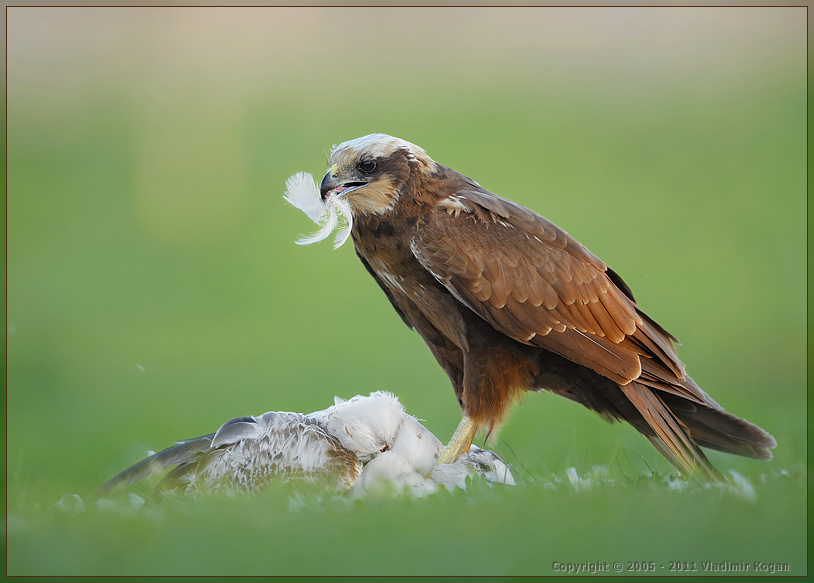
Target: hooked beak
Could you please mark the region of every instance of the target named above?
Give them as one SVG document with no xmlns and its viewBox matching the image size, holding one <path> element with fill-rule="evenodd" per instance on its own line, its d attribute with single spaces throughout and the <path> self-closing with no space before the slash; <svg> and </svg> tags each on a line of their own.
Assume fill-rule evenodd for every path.
<svg viewBox="0 0 814 583">
<path fill-rule="evenodd" d="M 338 177 L 336 166 L 332 166 L 326 173 L 323 178 L 320 185 L 320 192 L 322 201 L 325 202 L 329 195 L 337 195 L 355 190 L 368 184 L 367 182 L 361 181 L 351 181 L 342 183 L 338 181 Z"/>
</svg>

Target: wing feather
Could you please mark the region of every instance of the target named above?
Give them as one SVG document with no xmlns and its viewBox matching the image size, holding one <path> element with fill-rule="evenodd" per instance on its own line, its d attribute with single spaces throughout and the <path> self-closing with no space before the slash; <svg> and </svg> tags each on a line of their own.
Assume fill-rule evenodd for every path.
<svg viewBox="0 0 814 583">
<path fill-rule="evenodd" d="M 672 337 L 638 310 L 627 286 L 596 257 L 554 224 L 526 208 L 485 191 L 465 190 L 455 194 L 472 211 L 454 215 L 440 208 L 420 222 L 410 248 L 420 263 L 452 293 L 501 332 L 520 342 L 540 346 L 624 384 L 641 375 L 640 356 L 654 358 L 671 377 L 683 378 L 683 367 L 675 354 Z"/>
<path fill-rule="evenodd" d="M 269 412 L 257 417 L 241 417 L 227 422 L 214 434 L 182 442 L 177 445 L 152 455 L 117 475 L 98 489 L 97 496 L 104 496 L 120 485 L 128 485 L 161 472 L 171 466 L 176 465 L 158 484 L 157 489 L 163 491 L 187 487 L 216 489 L 224 485 L 243 491 L 258 490 L 275 477 L 308 481 L 325 480 L 340 490 L 349 489 L 359 477 L 362 465 L 355 453 L 347 449 L 316 420 L 297 413 Z"/>
<path fill-rule="evenodd" d="M 176 445 L 152 455 L 128 468 L 106 482 L 97 489 L 96 497 L 104 496 L 120 485 L 130 485 L 148 477 L 159 473 L 171 466 L 178 464 L 182 466 L 196 462 L 205 453 L 211 449 L 211 441 L 215 434 L 211 434 L 201 437 L 180 442 Z"/>
</svg>

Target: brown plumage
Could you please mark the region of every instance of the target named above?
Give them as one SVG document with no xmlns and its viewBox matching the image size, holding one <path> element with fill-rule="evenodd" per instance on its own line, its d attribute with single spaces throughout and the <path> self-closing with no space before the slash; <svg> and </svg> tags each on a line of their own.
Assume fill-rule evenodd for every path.
<svg viewBox="0 0 814 583">
<path fill-rule="evenodd" d="M 378 133 L 341 144 L 333 150 L 321 188 L 322 200 L 340 199 L 352 211 L 352 237 L 358 256 L 405 322 L 420 334 L 451 380 L 466 419 L 471 418 L 475 427 L 465 430 L 470 441 L 473 430 L 493 431 L 499 426 L 514 398 L 522 391 L 549 390 L 578 402 L 612 420 L 627 420 L 683 473 L 714 477 L 715 471 L 699 446 L 764 460 L 770 459 L 775 440 L 759 427 L 725 412 L 687 374 L 673 347 L 676 339 L 640 310 L 629 288 L 617 274 L 563 230 L 533 211 L 489 192 L 464 175 L 434 162 L 421 148 L 397 138 Z"/>
</svg>

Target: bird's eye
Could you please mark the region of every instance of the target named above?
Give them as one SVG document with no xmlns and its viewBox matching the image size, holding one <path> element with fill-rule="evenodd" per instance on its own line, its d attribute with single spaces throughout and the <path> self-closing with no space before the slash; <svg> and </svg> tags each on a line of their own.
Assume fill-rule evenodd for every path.
<svg viewBox="0 0 814 583">
<path fill-rule="evenodd" d="M 389 444 L 384 443 L 386 444 L 381 448 L 380 453 L 386 452 L 390 448 Z"/>
<path fill-rule="evenodd" d="M 375 160 L 369 159 L 365 159 L 360 161 L 358 165 L 359 170 L 364 173 L 368 174 L 374 171 L 376 167 L 376 163 Z"/>
</svg>

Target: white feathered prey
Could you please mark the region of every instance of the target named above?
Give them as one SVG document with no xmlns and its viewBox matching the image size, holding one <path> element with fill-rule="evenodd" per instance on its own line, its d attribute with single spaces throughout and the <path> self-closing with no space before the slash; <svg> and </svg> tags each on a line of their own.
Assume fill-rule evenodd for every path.
<svg viewBox="0 0 814 583">
<path fill-rule="evenodd" d="M 317 224 L 322 227 L 311 236 L 304 236 L 298 240 L 296 244 L 305 245 L 321 241 L 328 237 L 339 225 L 339 215 L 344 219 L 344 225 L 340 227 L 335 238 L 334 247 L 336 249 L 342 246 L 350 235 L 353 222 L 353 217 L 350 207 L 346 201 L 339 196 L 332 196 L 323 201 L 312 174 L 304 172 L 299 172 L 289 178 L 286 182 L 285 200 L 302 211 Z"/>
<path fill-rule="evenodd" d="M 406 413 L 398 398 L 390 393 L 378 391 L 368 396 L 356 396 L 346 401 L 336 397 L 334 406 L 307 415 L 285 412 L 269 412 L 259 416 L 241 417 L 226 422 L 215 433 L 185 441 L 151 456 L 120 473 L 99 488 L 98 495 L 103 496 L 118 486 L 134 483 L 176 465 L 155 487 L 159 492 L 176 491 L 191 496 L 220 490 L 230 493 L 249 493 L 261 490 L 274 480 L 318 485 L 332 492 L 352 491 L 353 496 L 391 492 L 421 495 L 433 492 L 441 485 L 451 490 L 457 487 L 465 489 L 467 476 L 481 474 L 489 481 L 514 485 L 514 480 L 507 464 L 496 454 L 474 448 L 457 462 L 441 469 L 432 469 L 444 448 L 442 443 L 414 417 Z"/>
</svg>

